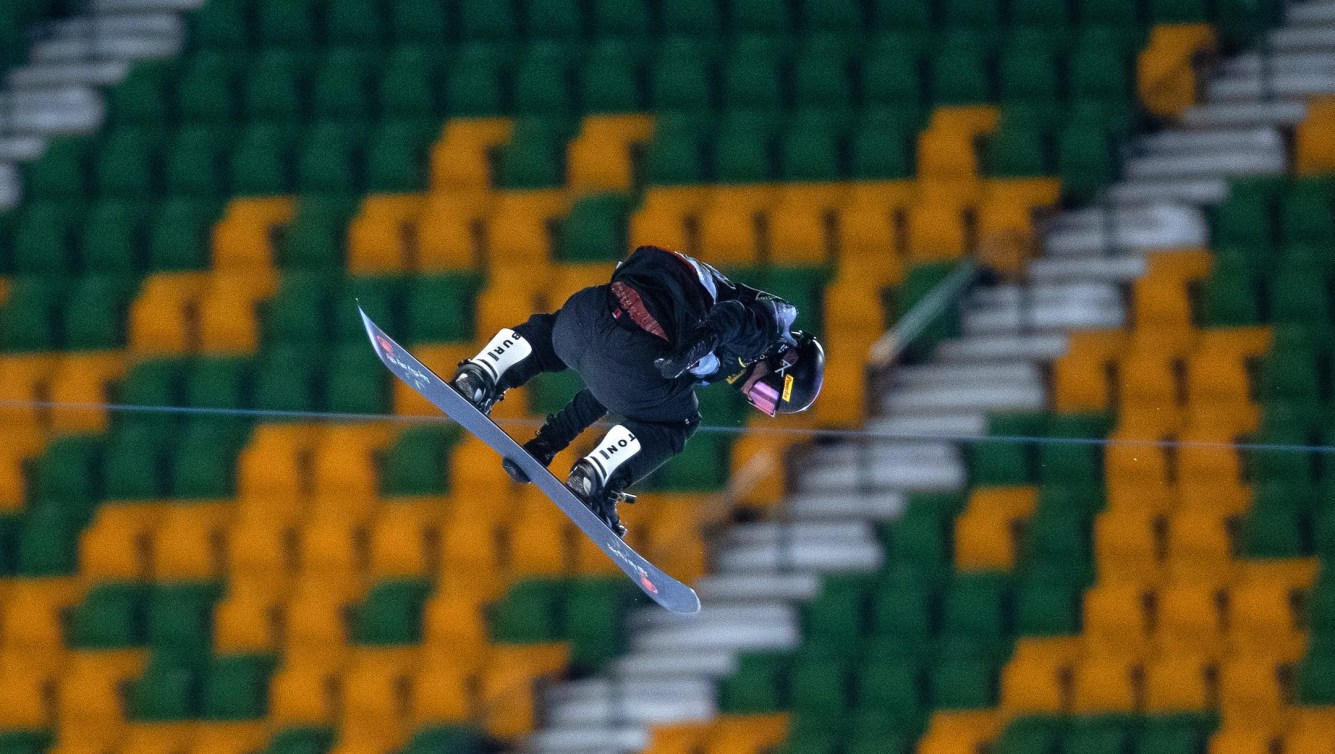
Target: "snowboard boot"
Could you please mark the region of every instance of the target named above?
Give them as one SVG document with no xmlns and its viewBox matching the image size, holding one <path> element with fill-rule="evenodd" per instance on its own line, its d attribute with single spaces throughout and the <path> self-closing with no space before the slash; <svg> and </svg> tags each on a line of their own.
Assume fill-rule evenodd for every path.
<svg viewBox="0 0 1335 754">
<path fill-rule="evenodd" d="M 451 381 L 451 386 L 484 414 L 488 415 L 494 404 L 502 400 L 505 390 L 499 388 L 485 369 L 469 360 L 460 363 L 454 377 Z"/>
<path fill-rule="evenodd" d="M 635 496 L 624 492 L 612 485 L 608 485 L 599 472 L 592 464 L 585 460 L 580 460 L 572 469 L 565 484 L 579 500 L 596 515 L 619 537 L 624 539 L 628 529 L 622 524 L 616 509 L 617 502 L 635 503 Z"/>
</svg>

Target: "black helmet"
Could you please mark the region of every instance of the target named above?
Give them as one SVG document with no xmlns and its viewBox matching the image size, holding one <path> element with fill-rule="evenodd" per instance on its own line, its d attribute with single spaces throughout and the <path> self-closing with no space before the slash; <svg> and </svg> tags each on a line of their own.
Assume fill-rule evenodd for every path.
<svg viewBox="0 0 1335 754">
<path fill-rule="evenodd" d="M 814 403 L 823 385 L 824 367 L 824 350 L 813 335 L 800 331 L 793 331 L 794 344 L 784 344 L 774 352 L 749 365 L 745 370 L 730 381 L 746 396 L 751 405 L 769 415 L 797 413 L 806 410 Z"/>
</svg>

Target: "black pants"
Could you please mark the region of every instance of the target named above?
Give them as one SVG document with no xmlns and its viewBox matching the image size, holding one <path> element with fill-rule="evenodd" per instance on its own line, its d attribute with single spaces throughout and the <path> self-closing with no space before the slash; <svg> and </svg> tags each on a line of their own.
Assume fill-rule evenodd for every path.
<svg viewBox="0 0 1335 754">
<path fill-rule="evenodd" d="M 640 451 L 623 463 L 608 481 L 609 489 L 621 490 L 647 476 L 683 450 L 686 442 L 699 425 L 699 414 L 695 413 L 682 420 L 666 421 L 638 419 L 633 416 L 621 416 L 619 423 L 633 433 L 640 443 Z M 565 371 L 568 367 L 558 355 L 553 344 L 553 332 L 557 322 L 557 314 L 535 314 L 524 323 L 512 328 L 532 345 L 532 354 L 506 371 L 501 380 L 505 389 L 522 386 L 540 373 Z M 548 424 L 562 427 L 563 442 L 568 443 L 581 431 L 606 413 L 607 409 L 586 390 L 559 413 L 547 418 Z"/>
</svg>

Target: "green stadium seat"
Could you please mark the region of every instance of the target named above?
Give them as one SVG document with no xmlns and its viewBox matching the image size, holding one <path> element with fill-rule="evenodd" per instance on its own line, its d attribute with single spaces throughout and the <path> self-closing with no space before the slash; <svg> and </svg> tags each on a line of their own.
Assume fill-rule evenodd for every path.
<svg viewBox="0 0 1335 754">
<path fill-rule="evenodd" d="M 1107 130 L 1104 125 L 1090 122 L 1075 121 L 1067 124 L 1059 133 L 1057 144 L 1057 170 L 1061 179 L 1063 192 L 1078 200 L 1087 200 L 1093 197 L 1099 190 L 1113 182 L 1119 174 L 1118 162 Z"/>
<path fill-rule="evenodd" d="M 803 110 L 793 117 L 780 143 L 780 176 L 787 181 L 838 181 L 846 174 L 842 162 L 843 138 L 825 110 Z"/>
<path fill-rule="evenodd" d="M 413 344 L 471 341 L 475 336 L 474 303 L 481 281 L 473 273 L 416 276 L 408 284 L 406 314 L 408 341 Z"/>
<path fill-rule="evenodd" d="M 329 276 L 320 272 L 299 270 L 285 274 L 277 294 L 265 304 L 263 318 L 263 338 L 265 343 L 315 343 L 324 342 L 332 331 L 330 303 L 334 285 Z"/>
<path fill-rule="evenodd" d="M 1259 394 L 1265 401 L 1278 400 L 1291 404 L 1316 408 L 1320 405 L 1322 391 L 1320 381 L 1322 358 L 1313 344 L 1305 335 L 1277 328 L 1271 354 L 1260 362 Z"/>
<path fill-rule="evenodd" d="M 25 171 L 25 195 L 31 199 L 81 199 L 86 197 L 90 190 L 90 162 L 92 155 L 92 139 L 80 136 L 67 136 L 52 139 L 40 157 L 28 165 Z"/>
<path fill-rule="evenodd" d="M 168 492 L 167 479 L 169 472 L 170 446 L 153 423 L 128 423 L 113 432 L 107 444 L 103 474 L 106 494 L 110 499 L 135 500 L 162 499 Z"/>
<path fill-rule="evenodd" d="M 389 377 L 372 350 L 360 343 L 342 342 L 332 349 L 327 366 L 325 404 L 327 410 L 338 413 L 367 414 L 387 414 L 391 407 Z"/>
<path fill-rule="evenodd" d="M 787 734 L 782 744 L 771 750 L 776 754 L 840 754 L 844 749 L 839 731 L 831 731 L 832 721 L 824 718 L 794 714 L 790 719 Z"/>
<path fill-rule="evenodd" d="M 1297 682 L 1297 696 L 1300 703 L 1311 705 L 1326 705 L 1335 704 L 1335 654 L 1309 652 L 1299 666 Z"/>
<path fill-rule="evenodd" d="M 1013 0 L 1010 4 L 1010 20 L 1014 26 L 1024 28 L 1037 28 L 1048 27 L 1063 31 L 1072 21 L 1072 9 L 1070 4 L 1064 0 Z"/>
<path fill-rule="evenodd" d="M 626 41 L 614 38 L 601 40 L 593 46 L 579 72 L 579 93 L 583 109 L 590 113 L 606 113 L 639 112 L 645 108 L 645 103 L 642 67 Z"/>
<path fill-rule="evenodd" d="M 146 237 L 144 226 L 145 215 L 144 206 L 136 202 L 112 201 L 102 201 L 93 205 L 80 235 L 79 246 L 82 253 L 82 267 L 85 272 L 125 275 L 141 273 L 145 266 L 144 242 Z"/>
<path fill-rule="evenodd" d="M 267 656 L 244 655 L 225 655 L 211 658 L 205 671 L 202 699 L 202 715 L 205 720 L 224 721 L 256 720 L 265 716 L 268 706 L 268 685 L 273 666 L 273 660 Z"/>
<path fill-rule="evenodd" d="M 68 202 L 38 200 L 27 204 L 20 213 L 14 229 L 13 265 L 17 274 L 64 276 L 76 268 L 77 250 L 74 241 L 83 222 L 83 212 L 80 205 Z"/>
<path fill-rule="evenodd" d="M 584 14 L 585 3 L 575 0 L 545 0 L 535 2 L 531 1 L 522 3 L 524 10 L 524 26 L 529 39 L 548 40 L 557 40 L 577 42 L 584 36 L 586 25 Z"/>
<path fill-rule="evenodd" d="M 519 35 L 519 12 L 514 0 L 458 0 L 459 16 L 459 30 L 463 39 L 468 40 L 503 41 L 516 39 Z"/>
<path fill-rule="evenodd" d="M 563 124 L 544 118 L 530 117 L 517 120 L 510 144 L 502 151 L 499 168 L 499 182 L 504 188 L 519 189 L 551 188 L 562 185 L 565 180 L 565 148 L 568 134 Z"/>
<path fill-rule="evenodd" d="M 611 38 L 633 40 L 648 36 L 652 29 L 652 13 L 649 0 L 593 0 L 591 12 L 591 25 L 594 38 L 600 40 Z"/>
<path fill-rule="evenodd" d="M 221 207 L 208 199 L 173 198 L 164 202 L 156 208 L 151 220 L 151 228 L 148 235 L 148 268 L 158 272 L 202 270 L 209 268 L 211 255 L 211 229 L 221 214 Z"/>
<path fill-rule="evenodd" d="M 1072 720 L 1063 735 L 1061 749 L 1064 754 L 1120 754 L 1128 750 L 1132 736 L 1128 726 L 1115 719 L 1077 717 Z"/>
<path fill-rule="evenodd" d="M 430 118 L 443 115 L 444 95 L 441 79 L 443 66 L 442 57 L 438 50 L 416 45 L 398 45 L 390 52 L 380 72 L 380 79 L 378 87 L 379 107 L 384 118 Z"/>
<path fill-rule="evenodd" d="M 996 177 L 1040 177 L 1052 174 L 1052 161 L 1050 156 L 1051 136 L 1049 130 L 1034 119 L 1025 118 L 1003 119 L 1001 127 L 991 138 L 988 145 L 987 173 Z"/>
<path fill-rule="evenodd" d="M 938 105 L 960 105 L 991 101 L 993 97 L 993 85 L 990 72 L 995 64 L 987 52 L 984 38 L 981 34 L 957 30 L 948 33 L 943 37 L 936 51 L 932 56 L 931 67 L 930 88 L 934 102 Z"/>
<path fill-rule="evenodd" d="M 594 194 L 577 200 L 563 223 L 557 244 L 556 258 L 564 262 L 602 262 L 618 260 L 624 255 L 627 241 L 627 226 L 628 202 L 624 196 L 617 194 Z"/>
<path fill-rule="evenodd" d="M 1226 48 L 1241 48 L 1256 41 L 1257 37 L 1280 23 L 1283 15 L 1283 5 L 1275 0 L 1218 0 L 1215 4 L 1214 22 L 1223 37 Z"/>
<path fill-rule="evenodd" d="M 1201 725 L 1196 721 L 1180 719 L 1176 716 L 1147 716 L 1143 721 L 1131 747 L 1132 754 L 1192 754 L 1200 751 L 1204 747 L 1205 739 Z"/>
<path fill-rule="evenodd" d="M 1310 181 L 1295 182 L 1280 204 L 1280 224 L 1281 238 L 1285 244 L 1310 244 L 1316 246 L 1326 243 L 1335 233 L 1335 214 L 1332 210 L 1332 191 L 1326 184 Z"/>
<path fill-rule="evenodd" d="M 78 571 L 78 536 L 83 521 L 69 510 L 70 505 L 51 501 L 42 501 L 35 503 L 30 502 L 18 536 L 15 569 L 20 577 L 37 578 L 71 575 Z"/>
<path fill-rule="evenodd" d="M 791 11 L 791 4 L 782 0 L 733 0 L 729 5 L 730 15 L 729 24 L 733 34 L 750 34 L 783 35 L 789 33 L 796 26 Z"/>
<path fill-rule="evenodd" d="M 1270 319 L 1278 323 L 1310 324 L 1315 323 L 1327 323 L 1331 321 L 1331 308 L 1326 281 L 1319 271 L 1303 264 L 1284 264 L 1269 281 Z"/>
<path fill-rule="evenodd" d="M 949 653 L 934 662 L 929 672 L 930 697 L 933 707 L 948 709 L 976 709 L 994 706 L 996 699 L 997 669 L 992 659 Z"/>
<path fill-rule="evenodd" d="M 793 81 L 793 101 L 796 108 L 821 108 L 833 113 L 843 113 L 850 112 L 855 103 L 854 74 L 851 57 L 843 39 L 829 34 L 810 38 L 794 61 L 792 77 Z"/>
<path fill-rule="evenodd" d="M 135 63 L 128 76 L 118 85 L 108 91 L 108 110 L 110 122 L 117 128 L 128 126 L 160 126 L 173 120 L 173 110 L 170 93 L 173 88 L 174 62 L 161 60 L 141 60 Z"/>
<path fill-rule="evenodd" d="M 183 406 L 185 380 L 188 364 L 182 359 L 165 358 L 142 361 L 132 367 L 121 384 L 118 401 L 126 404 L 142 406 Z"/>
<path fill-rule="evenodd" d="M 20 539 L 24 522 L 23 516 L 15 514 L 0 516 L 0 574 L 7 576 L 14 576 L 18 569 Z"/>
<path fill-rule="evenodd" d="M 362 0 L 332 0 L 324 6 L 325 42 L 332 45 L 356 45 L 364 47 L 373 47 L 380 44 L 386 37 L 386 21 L 384 3 L 367 3 Z"/>
<path fill-rule="evenodd" d="M 977 441 L 968 448 L 972 484 L 982 486 L 1024 485 L 1034 480 L 1035 446 L 1033 442 L 1000 440 L 996 441 Z M 997 414 L 989 417 L 987 435 L 997 437 L 1034 437 L 1043 434 L 1043 415 L 1035 413 Z"/>
<path fill-rule="evenodd" d="M 63 327 L 63 346 L 70 350 L 101 350 L 118 348 L 124 346 L 126 313 L 137 286 L 134 279 L 116 275 L 91 275 L 79 279 L 70 289 L 65 304 Z"/>
<path fill-rule="evenodd" d="M 707 39 L 720 35 L 725 22 L 718 3 L 714 0 L 663 0 L 661 7 L 662 32 L 667 35 L 677 35 Z"/>
<path fill-rule="evenodd" d="M 428 183 L 427 174 L 429 148 L 439 131 L 432 120 L 390 120 L 381 122 L 371 136 L 366 153 L 366 179 L 368 189 L 374 193 L 416 193 L 425 191 Z"/>
<path fill-rule="evenodd" d="M 576 393 L 584 387 L 584 383 L 573 369 L 559 372 L 542 373 L 529 383 L 528 407 L 529 413 L 544 416 L 557 413 L 569 403 Z"/>
<path fill-rule="evenodd" d="M 1157 24 L 1206 22 L 1210 20 L 1206 0 L 1149 0 L 1148 7 L 1150 21 Z"/>
<path fill-rule="evenodd" d="M 941 24 L 947 28 L 965 28 L 986 31 L 1003 25 L 1002 9 L 1000 0 L 941 0 Z"/>
<path fill-rule="evenodd" d="M 146 638 L 146 598 L 144 586 L 127 583 L 98 583 L 90 588 L 81 603 L 75 606 L 71 619 L 69 639 L 70 646 L 88 649 L 110 649 L 142 646 Z"/>
<path fill-rule="evenodd" d="M 787 653 L 750 653 L 739 656 L 736 672 L 720 681 L 718 695 L 719 710 L 728 714 L 746 714 L 775 712 L 785 708 L 786 702 L 783 692 L 783 681 L 787 676 L 791 658 Z"/>
<path fill-rule="evenodd" d="M 868 633 L 868 595 L 871 584 L 867 576 L 826 576 L 821 592 L 803 606 L 804 636 L 827 640 L 837 645 L 845 643 L 849 646 L 855 646 L 860 637 Z"/>
<path fill-rule="evenodd" d="M 891 575 L 878 584 L 873 594 L 871 614 L 873 635 L 895 641 L 910 651 L 927 647 L 934 633 L 935 594 L 928 585 L 909 577 L 897 578 Z"/>
<path fill-rule="evenodd" d="M 4 754 L 39 754 L 51 748 L 50 734 L 44 731 L 31 731 L 15 730 L 0 733 L 0 751 Z"/>
<path fill-rule="evenodd" d="M 911 268 L 904 281 L 895 292 L 893 314 L 897 317 L 901 317 L 951 273 L 954 268 L 953 262 L 919 264 Z M 959 335 L 959 319 L 956 312 L 944 312 L 925 326 L 916 343 L 908 347 L 909 358 L 920 358 L 928 354 L 942 340 Z"/>
<path fill-rule="evenodd" d="M 0 350 L 12 352 L 45 351 L 57 350 L 62 339 L 61 331 L 63 302 L 67 288 L 61 279 L 37 276 L 24 275 L 14 279 L 6 303 L 0 311 Z"/>
<path fill-rule="evenodd" d="M 451 73 L 445 91 L 445 109 L 450 115 L 465 117 L 495 116 L 507 112 L 507 91 L 503 84 L 506 74 L 500 52 L 489 44 L 469 44 L 462 47 L 451 69 Z"/>
<path fill-rule="evenodd" d="M 1048 494 L 1040 499 L 1040 504 L 1028 524 L 1027 556 L 1032 564 L 1058 562 L 1074 564 L 1089 560 L 1089 518 L 1078 502 L 1065 496 Z"/>
<path fill-rule="evenodd" d="M 1246 454 L 1253 483 L 1258 484 L 1277 479 L 1295 482 L 1307 482 L 1313 477 L 1312 459 L 1307 453 L 1296 453 L 1283 450 L 1253 449 Z M 1286 427 L 1270 428 L 1264 427 L 1252 436 L 1251 442 L 1260 445 L 1308 445 L 1310 441 L 1309 433 L 1303 427 Z"/>
<path fill-rule="evenodd" d="M 862 59 L 859 72 L 864 106 L 880 105 L 917 108 L 924 102 L 924 85 L 922 57 L 913 41 L 900 34 L 878 36 Z"/>
<path fill-rule="evenodd" d="M 968 639 L 985 646 L 997 646 L 1010 635 L 1010 591 L 1007 579 L 1004 575 L 989 573 L 960 573 L 955 576 L 942 598 L 942 631 L 944 635 Z"/>
<path fill-rule="evenodd" d="M 305 60 L 293 49 L 272 47 L 261 51 L 253 60 L 246 73 L 243 96 L 247 117 L 252 121 L 264 120 L 290 124 L 299 121 L 307 111 L 309 87 Z M 299 0 L 292 5 L 299 5 L 306 0 Z"/>
<path fill-rule="evenodd" d="M 294 222 L 288 226 L 277 250 L 280 266 L 286 270 L 322 271 L 327 272 L 341 269 L 345 262 L 345 239 L 348 222 L 356 208 L 355 200 L 345 197 L 322 197 L 306 196 L 299 201 Z"/>
<path fill-rule="evenodd" d="M 565 49 L 555 42 L 541 42 L 528 45 L 515 69 L 512 100 L 514 113 L 521 117 L 563 118 L 578 110 L 575 101 L 574 75 L 571 66 L 571 60 Z"/>
<path fill-rule="evenodd" d="M 365 184 L 364 135 L 360 125 L 349 125 L 339 122 L 321 121 L 308 131 L 297 152 L 296 174 L 298 192 L 307 195 L 348 196 L 361 193 Z"/>
<path fill-rule="evenodd" d="M 1080 589 L 1068 572 L 1045 565 L 1053 563 L 1065 564 L 1072 561 L 1030 560 L 1037 565 L 1044 565 L 1025 574 L 1018 583 L 1015 600 L 1015 620 L 1017 632 L 1027 636 L 1057 636 L 1077 633 L 1079 626 L 1079 601 Z M 1086 554 L 1084 562 L 1089 562 Z"/>
<path fill-rule="evenodd" d="M 308 49 L 320 44 L 320 32 L 317 13 L 318 8 L 316 0 L 287 0 L 281 3 L 253 3 L 259 40 L 262 46 L 269 50 L 280 49 Z"/>
<path fill-rule="evenodd" d="M 723 489 L 727 480 L 731 445 L 734 437 L 722 434 L 698 434 L 685 446 L 684 450 L 656 472 L 654 478 L 657 489 L 680 492 L 711 492 Z"/>
<path fill-rule="evenodd" d="M 274 733 L 264 754 L 327 754 L 333 742 L 333 732 L 325 728 L 313 727 L 297 727 L 278 730 Z"/>
<path fill-rule="evenodd" d="M 950 540 L 946 533 L 946 525 L 941 514 L 926 507 L 910 505 L 901 518 L 888 528 L 890 543 L 889 560 L 895 570 L 902 570 L 924 578 L 938 577 L 950 567 Z"/>
<path fill-rule="evenodd" d="M 346 279 L 343 290 L 334 296 L 334 339 L 341 343 L 365 345 L 366 331 L 356 305 L 360 306 L 377 323 L 389 323 L 381 326 L 388 332 L 399 332 L 405 294 L 404 281 L 399 278 L 377 277 L 351 277 Z"/>
<path fill-rule="evenodd" d="M 1231 187 L 1229 197 L 1214 209 L 1214 231 L 1219 245 L 1235 245 L 1268 253 L 1273 248 L 1275 231 L 1275 214 L 1276 188 L 1272 181 L 1257 181 L 1253 182 L 1235 182 Z"/>
<path fill-rule="evenodd" d="M 704 182 L 709 172 L 706 166 L 704 133 L 696 120 L 676 113 L 666 113 L 658 117 L 653 139 L 646 150 L 645 167 L 647 181 L 651 184 L 694 184 Z"/>
<path fill-rule="evenodd" d="M 1052 754 L 1057 749 L 1060 738 L 1059 728 L 1060 720 L 1051 718 L 1020 718 L 1007 725 L 995 743 L 994 750 L 998 754 Z"/>
<path fill-rule="evenodd" d="M 187 37 L 194 48 L 222 48 L 241 49 L 249 45 L 253 38 L 253 29 L 249 23 L 248 7 L 250 3 L 245 0 L 212 0 L 190 14 L 188 22 L 189 26 Z"/>
<path fill-rule="evenodd" d="M 134 720 L 155 722 L 187 720 L 197 718 L 199 713 L 200 689 L 198 673 L 192 667 L 161 658 L 155 655 L 141 677 L 134 683 L 130 697 L 130 718 Z"/>
<path fill-rule="evenodd" d="M 776 174 L 776 164 L 774 122 L 767 114 L 753 111 L 729 111 L 724 117 L 714 143 L 714 178 L 721 183 L 742 183 L 765 182 L 773 180 Z"/>
<path fill-rule="evenodd" d="M 230 180 L 232 189 L 236 194 L 270 196 L 290 194 L 295 184 L 293 166 L 294 134 L 290 128 L 276 123 L 252 122 L 243 129 L 230 156 Z"/>
<path fill-rule="evenodd" d="M 354 632 L 354 640 L 360 645 L 412 645 L 421 643 L 422 607 L 432 588 L 431 582 L 423 580 L 385 582 L 374 585 L 365 601 L 358 610 Z"/>
<path fill-rule="evenodd" d="M 1062 94 L 1060 75 L 1062 67 L 1051 35 L 1039 30 L 1017 30 L 1010 35 L 999 62 L 999 80 L 1001 100 L 1006 103 L 1029 103 L 1052 110 Z"/>
<path fill-rule="evenodd" d="M 789 672 L 788 685 L 793 712 L 800 718 L 835 719 L 844 716 L 853 705 L 850 663 L 845 657 L 827 655 L 818 650 L 802 652 L 797 656 Z"/>
<path fill-rule="evenodd" d="M 1078 36 L 1069 63 L 1069 79 L 1070 93 L 1073 98 L 1100 100 L 1126 100 L 1131 93 L 1133 80 L 1127 48 L 1115 29 L 1099 26 L 1094 27 L 1086 26 Z"/>
<path fill-rule="evenodd" d="M 853 178 L 864 180 L 883 180 L 910 178 L 915 170 L 916 141 L 917 129 L 911 122 L 914 118 L 905 111 L 883 108 L 866 110 L 850 136 L 850 171 Z"/>
<path fill-rule="evenodd" d="M 1202 285 L 1201 312 L 1203 323 L 1209 326 L 1245 326 L 1260 324 L 1259 280 L 1250 268 L 1234 265 L 1226 265 L 1222 259 Z"/>
<path fill-rule="evenodd" d="M 1310 554 L 1313 550 L 1310 540 L 1311 524 L 1304 514 L 1287 506 L 1274 506 L 1262 507 L 1258 505 L 1251 510 L 1243 525 L 1242 549 L 1247 556 L 1260 559 L 1295 558 Z"/>
<path fill-rule="evenodd" d="M 396 44 L 413 43 L 440 44 L 450 30 L 450 22 L 445 3 L 440 0 L 389 0 L 389 27 Z"/>
<path fill-rule="evenodd" d="M 871 653 L 857 664 L 856 692 L 856 707 L 863 712 L 874 711 L 882 714 L 879 725 L 892 731 L 916 734 L 926 722 L 927 710 L 924 705 L 925 673 L 917 658 Z"/>
<path fill-rule="evenodd" d="M 257 409 L 276 411 L 316 411 L 323 366 L 315 348 L 307 344 L 289 343 L 279 343 L 260 355 L 256 370 L 254 404 Z"/>
<path fill-rule="evenodd" d="M 799 3 L 800 9 L 799 15 L 805 28 L 812 32 L 834 34 L 846 38 L 851 38 L 863 30 L 864 24 L 864 15 L 862 4 L 854 0 L 803 0 Z"/>
<path fill-rule="evenodd" d="M 496 604 L 491 623 L 492 641 L 500 643 L 538 643 L 559 640 L 564 618 L 561 614 L 565 598 L 566 585 L 563 581 L 551 579 L 527 579 L 514 584 L 507 591 L 504 597 Z"/>
<path fill-rule="evenodd" d="M 571 643 L 571 663 L 577 667 L 592 671 L 625 652 L 628 640 L 626 621 L 628 611 L 641 598 L 622 578 L 581 578 L 573 580 L 568 588 L 564 613 L 565 621 L 562 633 Z"/>
<path fill-rule="evenodd" d="M 382 494 L 389 495 L 420 496 L 445 494 L 449 489 L 449 449 L 461 436 L 455 425 L 443 426 L 426 425 L 410 427 L 400 434 L 385 456 L 381 479 Z"/>
<path fill-rule="evenodd" d="M 144 198 L 156 193 L 160 184 L 161 163 L 159 149 L 163 144 L 163 131 L 149 127 L 128 127 L 116 129 L 109 133 L 98 150 L 93 163 L 95 189 L 103 197 L 130 199 Z"/>
<path fill-rule="evenodd" d="M 655 111 L 679 110 L 684 111 L 702 111 L 713 107 L 716 97 L 714 83 L 712 55 L 699 39 L 675 37 L 665 39 L 660 46 L 658 54 L 653 58 L 650 80 L 651 102 Z"/>
<path fill-rule="evenodd" d="M 208 198 L 222 197 L 227 188 L 227 160 L 231 146 L 230 129 L 214 124 L 185 125 L 173 135 L 166 150 L 163 171 L 163 180 L 166 194 L 174 198 L 181 196 Z"/>
<path fill-rule="evenodd" d="M 483 737 L 478 732 L 464 726 L 450 726 L 448 727 L 426 727 L 418 729 L 413 735 L 404 750 L 404 754 L 432 754 L 436 752 L 451 752 L 451 754 L 481 754 L 485 752 Z"/>
<path fill-rule="evenodd" d="M 220 50 L 207 49 L 192 54 L 182 64 L 181 74 L 176 87 L 176 106 L 179 117 L 188 122 L 211 124 L 231 123 L 236 120 L 240 112 L 239 81 L 240 59 L 236 53 L 227 53 Z"/>
<path fill-rule="evenodd" d="M 787 75 L 784 51 L 769 37 L 742 36 L 733 38 L 730 51 L 722 70 L 722 100 L 724 107 L 733 110 L 746 110 L 777 111 L 784 107 L 788 98 L 786 82 Z"/>
<path fill-rule="evenodd" d="M 172 496 L 176 498 L 214 500 L 231 498 L 235 493 L 236 459 L 248 433 L 247 422 L 226 417 L 201 417 L 188 422 L 180 435 L 179 443 L 175 450 L 175 461 L 172 471 Z"/>
<path fill-rule="evenodd" d="M 149 588 L 147 608 L 147 638 L 155 659 L 188 666 L 197 666 L 210 656 L 212 636 L 211 630 L 213 608 L 220 596 L 220 585 L 208 582 L 191 583 L 156 584 Z"/>
<path fill-rule="evenodd" d="M 373 116 L 373 104 L 378 100 L 374 89 L 373 66 L 379 62 L 377 53 L 361 48 L 344 47 L 330 50 L 324 55 L 315 71 L 310 94 L 313 118 L 333 120 L 339 119 L 363 121 Z M 371 16 L 364 3 L 358 3 L 366 16 Z M 352 4 L 347 0 L 343 0 L 334 6 Z"/>
<path fill-rule="evenodd" d="M 898 31 L 919 32 L 929 31 L 933 25 L 933 10 L 935 3 L 931 0 L 874 0 L 871 5 L 873 26 L 878 29 L 889 29 Z"/>
</svg>

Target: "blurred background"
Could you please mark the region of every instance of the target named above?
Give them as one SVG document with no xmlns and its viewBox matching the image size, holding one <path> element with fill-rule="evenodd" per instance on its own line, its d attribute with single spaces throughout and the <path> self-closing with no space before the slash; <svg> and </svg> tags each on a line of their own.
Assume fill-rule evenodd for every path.
<svg viewBox="0 0 1335 754">
<path fill-rule="evenodd" d="M 3 0 L 0 4 L 0 677 L 0 754 L 346 754 L 520 752 L 535 754 L 1335 754 L 1335 585 L 1321 565 L 1335 550 L 1331 283 L 1335 278 L 1335 2 L 1266 0 Z M 769 420 L 723 384 L 700 391 L 704 425 L 683 454 L 639 486 L 640 503 L 623 511 L 636 549 L 701 592 L 702 614 L 676 618 L 653 605 L 538 492 L 510 483 L 493 451 L 461 432 L 376 363 L 352 302 L 446 377 L 495 333 L 608 278 L 614 262 L 640 243 L 679 249 L 794 302 L 828 349 L 826 389 L 811 412 Z M 521 440 L 580 387 L 575 377 L 550 374 L 510 394 L 494 413 Z M 554 462 L 559 477 L 598 434 Z"/>
</svg>

